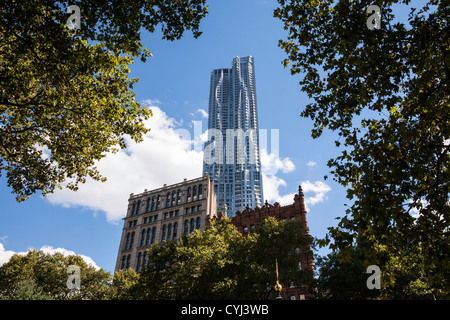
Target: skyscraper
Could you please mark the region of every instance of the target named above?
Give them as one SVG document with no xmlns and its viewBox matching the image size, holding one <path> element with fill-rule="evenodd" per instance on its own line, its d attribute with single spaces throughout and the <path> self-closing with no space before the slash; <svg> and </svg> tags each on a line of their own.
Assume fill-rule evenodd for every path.
<svg viewBox="0 0 450 320">
<path fill-rule="evenodd" d="M 203 170 L 203 174 L 208 173 L 213 182 L 219 208 L 227 204 L 229 216 L 234 216 L 237 210 L 241 211 L 247 207 L 254 208 L 261 205 L 263 197 L 258 127 L 255 81 L 254 60 L 252 56 L 241 58 L 237 57 L 233 59 L 231 68 L 217 69 L 211 72 L 209 103 L 208 139 L 205 144 Z"/>
</svg>

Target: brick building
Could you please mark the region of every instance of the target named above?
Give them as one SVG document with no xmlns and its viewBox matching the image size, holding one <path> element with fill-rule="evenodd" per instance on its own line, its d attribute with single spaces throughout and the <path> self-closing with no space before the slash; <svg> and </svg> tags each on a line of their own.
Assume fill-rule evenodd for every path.
<svg viewBox="0 0 450 320">
<path fill-rule="evenodd" d="M 231 223 L 244 235 L 250 234 L 257 224 L 261 223 L 265 217 L 273 217 L 277 220 L 296 220 L 302 222 L 306 232 L 305 235 L 309 236 L 309 232 L 304 201 L 304 196 L 300 185 L 299 187 L 299 193 L 294 196 L 294 203 L 289 205 L 282 206 L 277 202 L 272 205 L 266 202 L 263 207 L 256 207 L 255 209 L 247 208 L 243 212 L 237 211 L 235 216 L 231 218 Z M 285 299 L 297 300 L 305 298 L 306 288 L 305 289 L 294 287 L 288 284 L 283 284 L 283 288 L 282 293 Z M 313 271 L 313 255 L 309 244 L 306 248 L 302 248 L 300 252 L 306 252 L 302 256 L 299 262 L 299 269 L 308 269 Z M 222 210 L 218 209 L 218 218 L 225 216 Z M 210 223 L 208 219 L 207 224 Z"/>
</svg>

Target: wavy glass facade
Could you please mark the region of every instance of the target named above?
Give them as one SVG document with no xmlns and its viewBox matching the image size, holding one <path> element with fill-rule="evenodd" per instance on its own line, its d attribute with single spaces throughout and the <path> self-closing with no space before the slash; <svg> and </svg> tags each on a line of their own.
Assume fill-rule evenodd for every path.
<svg viewBox="0 0 450 320">
<path fill-rule="evenodd" d="M 234 216 L 237 210 L 241 211 L 247 207 L 253 208 L 261 206 L 263 195 L 260 157 L 255 79 L 254 60 L 252 56 L 242 58 L 238 57 L 233 59 L 231 68 L 216 69 L 211 72 L 209 103 L 208 139 L 205 145 L 203 169 L 203 174 L 208 173 L 213 182 L 219 208 L 227 204 L 228 216 Z"/>
</svg>

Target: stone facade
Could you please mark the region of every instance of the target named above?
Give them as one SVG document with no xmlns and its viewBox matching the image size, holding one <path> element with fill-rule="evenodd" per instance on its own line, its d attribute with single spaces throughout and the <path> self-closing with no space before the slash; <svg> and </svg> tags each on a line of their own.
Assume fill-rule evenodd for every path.
<svg viewBox="0 0 450 320">
<path fill-rule="evenodd" d="M 152 244 L 167 240 L 180 238 L 182 235 L 191 233 L 196 229 L 203 231 L 206 224 L 206 217 L 210 215 L 215 216 L 217 207 L 213 184 L 207 174 L 202 177 L 190 180 L 184 180 L 183 182 L 149 191 L 147 190 L 139 194 L 131 194 L 128 201 L 127 215 L 124 219 L 124 224 L 115 269 L 117 271 L 132 268 L 139 272 L 148 261 L 146 251 Z"/>
</svg>

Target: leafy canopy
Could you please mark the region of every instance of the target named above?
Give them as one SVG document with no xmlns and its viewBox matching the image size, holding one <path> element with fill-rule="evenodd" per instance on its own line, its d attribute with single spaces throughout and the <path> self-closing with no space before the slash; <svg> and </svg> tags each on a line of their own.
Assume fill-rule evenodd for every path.
<svg viewBox="0 0 450 320">
<path fill-rule="evenodd" d="M 303 108 L 301 115 L 314 121 L 313 137 L 317 139 L 326 129 L 337 132 L 336 146 L 343 147 L 341 155 L 327 162 L 336 181 L 346 188 L 351 205 L 336 227 L 329 228 L 329 235 L 320 243 L 338 251 L 341 261 L 350 261 L 351 248 L 355 241 L 369 248 L 366 252 L 366 264 L 381 264 L 386 287 L 393 287 L 404 273 L 412 272 L 413 281 L 425 282 L 436 297 L 449 296 L 449 231 L 450 219 L 449 198 L 449 152 L 450 144 L 449 107 L 450 43 L 449 24 L 450 8 L 447 1 L 430 0 L 419 5 L 408 0 L 373 1 L 359 0 L 322 1 L 279 0 L 279 6 L 274 12 L 274 16 L 280 19 L 288 33 L 287 40 L 279 40 L 279 46 L 288 54 L 283 64 L 289 66 L 292 74 L 302 74 L 299 85 L 311 100 Z M 370 30 L 366 24 L 370 14 L 365 11 L 372 3 L 380 7 L 382 28 Z M 400 256 L 404 257 L 403 265 L 420 265 L 420 272 L 398 268 L 387 269 Z M 407 23 L 399 18 L 400 9 L 408 13 Z"/>
<path fill-rule="evenodd" d="M 23 201 L 38 190 L 45 196 L 64 184 L 73 190 L 88 177 L 101 181 L 105 181 L 94 165 L 109 152 L 116 152 L 121 148 L 125 148 L 125 135 L 138 143 L 149 130 L 144 125 L 144 120 L 151 116 L 151 111 L 135 101 L 133 86 L 139 80 L 128 78 L 129 66 L 137 56 L 144 61 L 151 55 L 141 42 L 141 30 L 152 32 L 160 25 L 164 39 L 173 40 L 181 38 L 185 30 L 192 30 L 194 37 L 200 36 L 199 23 L 208 11 L 204 0 L 109 1 L 105 0 L 60 1 L 40 0 L 25 1 L 4 1 L 0 4 L 0 174 L 6 175 L 8 185 L 17 196 L 17 201 Z M 70 29 L 66 24 L 70 14 L 66 12 L 69 5 L 78 5 L 81 11 L 81 29 Z"/>
<path fill-rule="evenodd" d="M 184 236 L 178 241 L 167 241 L 153 245 L 148 252 L 149 265 L 140 273 L 139 283 L 132 289 L 139 299 L 266 299 L 275 297 L 274 286 L 276 282 L 275 263 L 277 258 L 280 272 L 280 282 L 285 286 L 293 284 L 299 287 L 312 288 L 312 271 L 307 269 L 299 270 L 298 263 L 303 255 L 311 254 L 309 246 L 311 239 L 305 235 L 300 223 L 295 221 L 283 222 L 271 218 L 262 222 L 255 231 L 245 237 L 226 219 L 215 221 L 202 232 L 196 231 L 188 236 Z"/>
</svg>

